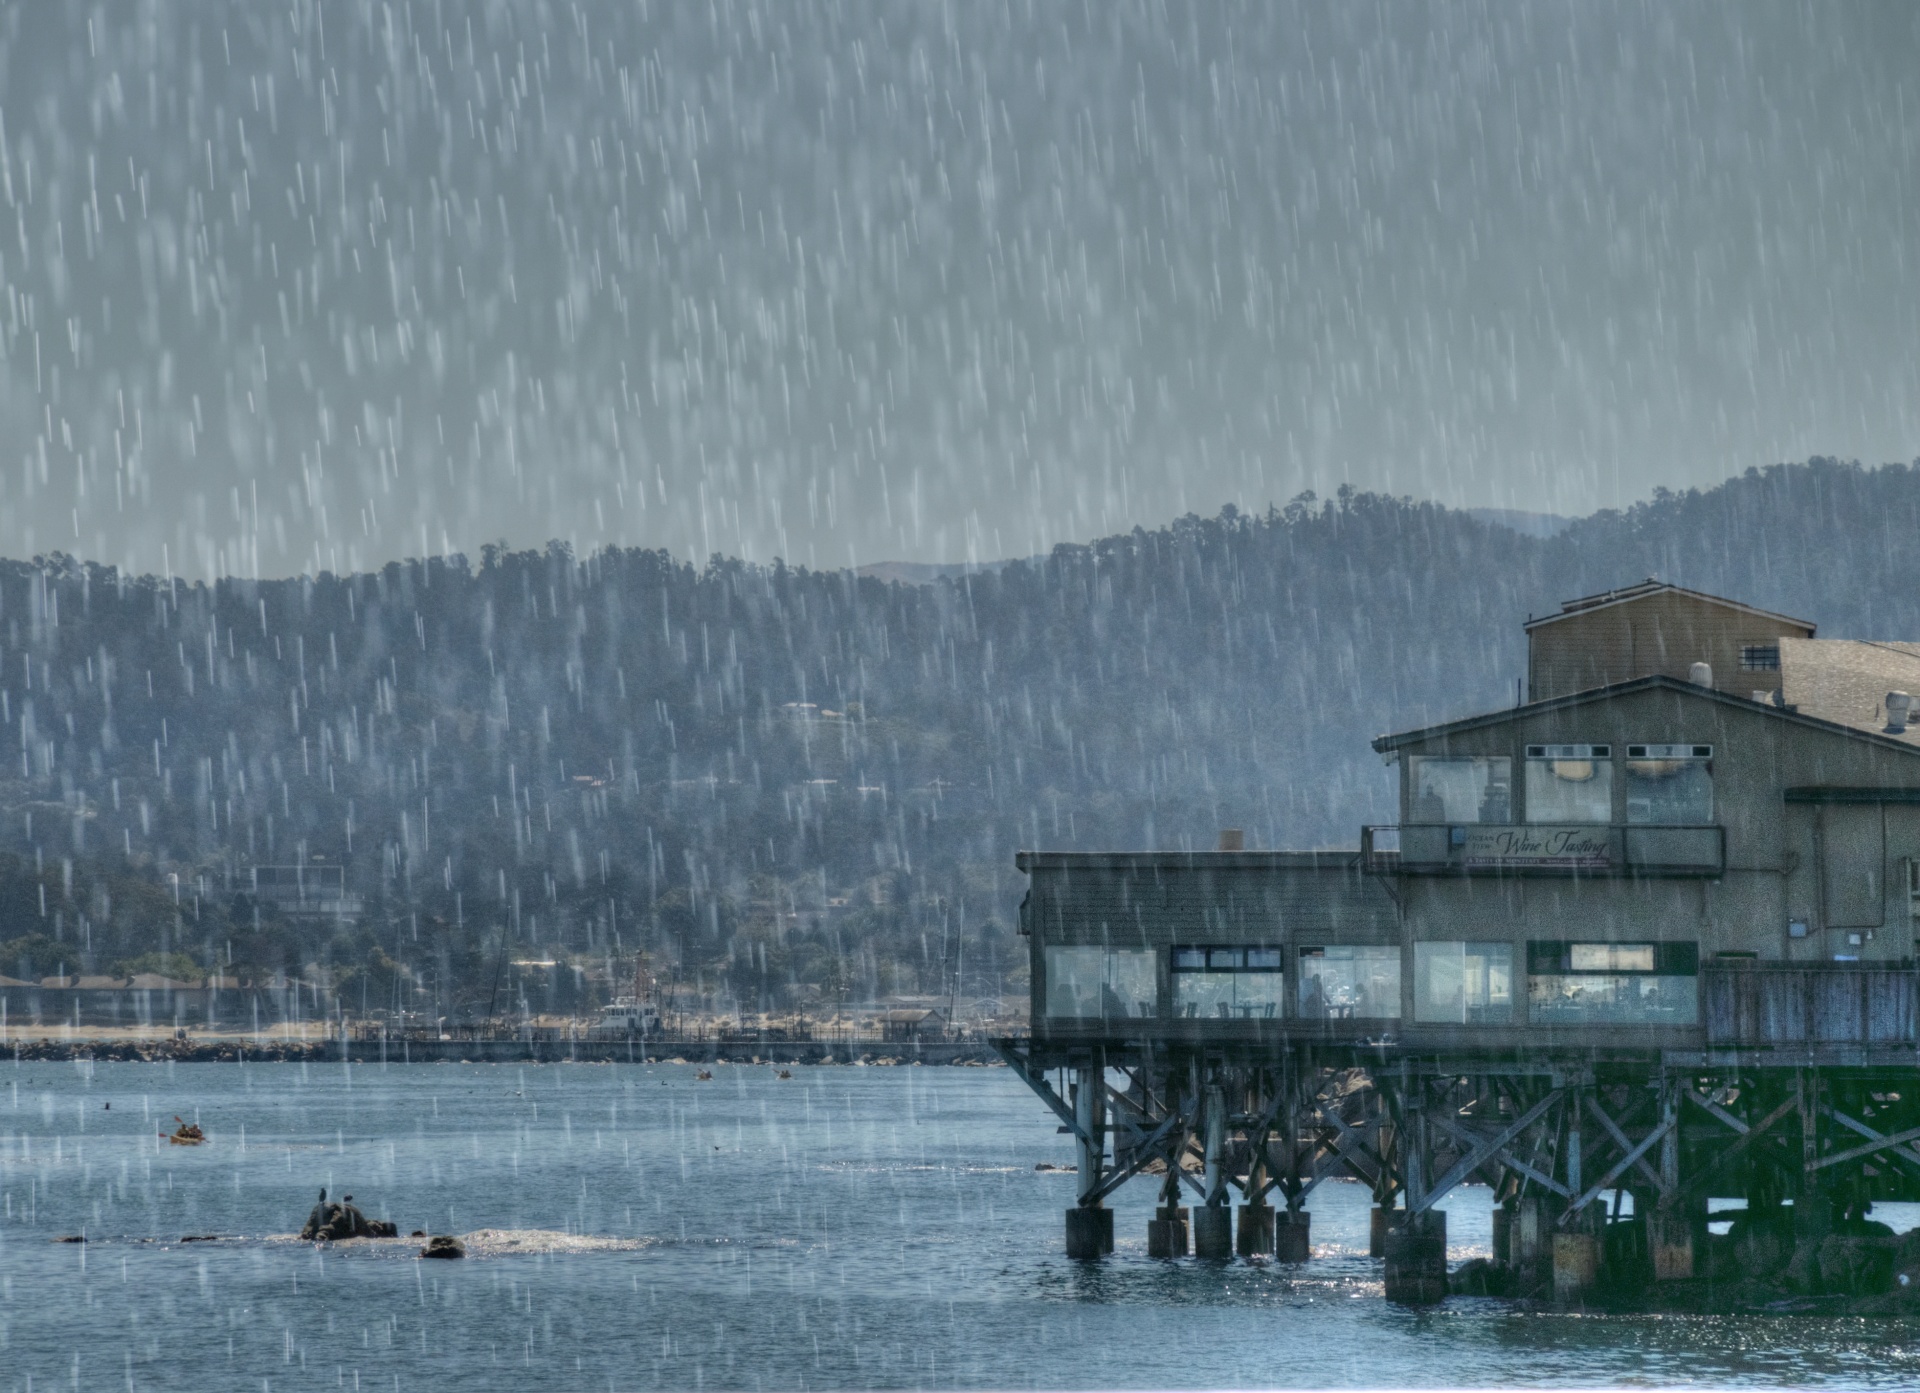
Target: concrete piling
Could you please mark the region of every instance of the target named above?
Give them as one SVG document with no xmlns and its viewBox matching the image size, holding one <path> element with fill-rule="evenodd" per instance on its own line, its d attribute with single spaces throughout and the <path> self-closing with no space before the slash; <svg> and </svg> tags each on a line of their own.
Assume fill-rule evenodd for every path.
<svg viewBox="0 0 1920 1393">
<path fill-rule="evenodd" d="M 1590 1231 L 1555 1232 L 1552 1242 L 1553 1286 L 1555 1301 L 1562 1304 L 1578 1304 L 1593 1287 L 1599 1273 L 1600 1239 Z"/>
<path fill-rule="evenodd" d="M 1444 1300 L 1447 1294 L 1447 1245 L 1445 1212 L 1430 1210 L 1417 1215 L 1408 1215 L 1390 1228 L 1385 1236 L 1385 1296 L 1389 1301 L 1409 1305 L 1432 1305 Z"/>
<path fill-rule="evenodd" d="M 1491 1215 L 1491 1258 L 1494 1263 L 1504 1265 L 1511 1264 L 1511 1237 L 1513 1213 L 1506 1205 L 1495 1207 Z"/>
<path fill-rule="evenodd" d="M 1230 1207 L 1223 1205 L 1205 1205 L 1192 1211 L 1194 1252 L 1195 1256 L 1202 1259 L 1225 1260 L 1233 1257 L 1232 1214 Z"/>
<path fill-rule="evenodd" d="M 1370 1218 L 1369 1257 L 1384 1257 L 1386 1236 L 1392 1224 L 1395 1211 L 1387 1207 L 1376 1205 L 1371 1209 Z"/>
<path fill-rule="evenodd" d="M 1654 1281 L 1691 1280 L 1695 1274 L 1695 1224 L 1693 1215 L 1654 1207 L 1646 1213 L 1646 1243 Z"/>
<path fill-rule="evenodd" d="M 1275 1251 L 1275 1211 L 1263 1201 L 1240 1206 L 1236 1250 L 1242 1257 L 1271 1256 Z"/>
<path fill-rule="evenodd" d="M 1276 1214 L 1274 1253 L 1277 1261 L 1288 1263 L 1308 1262 L 1311 1256 L 1311 1214 L 1303 1210 L 1294 1210 Z"/>
<path fill-rule="evenodd" d="M 1189 1253 L 1189 1211 L 1184 1207 L 1162 1206 L 1155 1211 L 1155 1217 L 1148 1222 L 1148 1254 L 1150 1258 L 1185 1258 Z"/>
<path fill-rule="evenodd" d="M 1102 1207 L 1077 1206 L 1066 1210 L 1065 1230 L 1067 1255 L 1070 1259 L 1083 1260 L 1095 1259 L 1111 1254 L 1114 1246 L 1113 1211 Z"/>
</svg>

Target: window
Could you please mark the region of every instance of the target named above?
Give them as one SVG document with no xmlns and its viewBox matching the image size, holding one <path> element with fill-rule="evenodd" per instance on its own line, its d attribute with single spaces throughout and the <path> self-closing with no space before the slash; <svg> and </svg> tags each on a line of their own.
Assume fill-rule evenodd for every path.
<svg viewBox="0 0 1920 1393">
<path fill-rule="evenodd" d="M 1578 943 L 1535 941 L 1528 944 L 1528 1014 L 1532 1024 L 1694 1025 L 1698 1018 L 1698 951 L 1696 943 Z"/>
<path fill-rule="evenodd" d="M 1759 645 L 1743 645 L 1740 651 L 1740 666 L 1742 671 L 1779 671 L 1781 664 L 1781 651 L 1779 643 Z"/>
<path fill-rule="evenodd" d="M 1526 763 L 1526 821 L 1535 824 L 1611 823 L 1612 819 L 1612 766 L 1610 745 L 1528 745 Z"/>
<path fill-rule="evenodd" d="M 1512 946 L 1505 943 L 1444 941 L 1415 944 L 1415 1019 L 1423 1023 L 1502 1024 L 1512 1020 Z"/>
<path fill-rule="evenodd" d="M 1625 766 L 1625 781 L 1628 823 L 1658 825 L 1705 825 L 1713 820 L 1712 745 L 1675 744 L 1628 745 Z"/>
<path fill-rule="evenodd" d="M 1357 1019 L 1398 1019 L 1401 1013 L 1401 950 L 1397 947 L 1333 945 L 1300 948 L 1299 1015 L 1308 1020 Z"/>
<path fill-rule="evenodd" d="M 1176 947 L 1172 953 L 1172 980 L 1175 1017 L 1195 1019 L 1270 1019 L 1278 1017 L 1284 993 L 1283 950 L 1273 947 L 1220 947 Z"/>
<path fill-rule="evenodd" d="M 1116 950 L 1098 946 L 1076 947 L 1055 946 L 1045 949 L 1046 1015 L 1066 1019 L 1101 1019 L 1156 1016 L 1157 990 L 1155 956 L 1150 950 Z"/>
<path fill-rule="evenodd" d="M 1507 757 L 1440 757 L 1416 756 L 1409 758 L 1411 785 L 1408 821 L 1419 824 L 1504 824 L 1511 821 L 1511 760 Z"/>
</svg>

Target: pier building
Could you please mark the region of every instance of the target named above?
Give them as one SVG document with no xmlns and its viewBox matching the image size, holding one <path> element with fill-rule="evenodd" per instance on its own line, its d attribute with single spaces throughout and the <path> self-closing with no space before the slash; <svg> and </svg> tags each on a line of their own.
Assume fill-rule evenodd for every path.
<svg viewBox="0 0 1920 1393">
<path fill-rule="evenodd" d="M 1334 1175 L 1369 1184 L 1390 1299 L 1434 1301 L 1446 1292 L 1445 1199 L 1469 1180 L 1494 1187 L 1496 1258 L 1576 1298 L 1611 1261 L 1658 1280 L 1692 1277 L 1712 1197 L 1735 1198 L 1802 1234 L 1854 1224 L 1876 1199 L 1920 1200 L 1920 969 L 1920 726 L 1907 720 L 1920 677 L 1920 645 L 1818 640 L 1812 624 L 1653 581 L 1569 603 L 1551 619 L 1530 621 L 1529 699 L 1511 708 L 1377 738 L 1373 749 L 1399 773 L 1399 817 L 1339 851 L 1247 851 L 1233 833 L 1213 852 L 1020 853 L 1030 885 L 1019 916 L 1032 956 L 1032 1035 L 996 1047 L 1076 1139 L 1079 1196 L 1065 1218 L 1068 1253 L 1090 1258 L 1112 1248 L 1111 1195 L 1131 1177 L 1149 1175 L 1161 1192 L 1147 1236 L 1152 1254 L 1309 1256 L 1308 1194 Z"/>
</svg>

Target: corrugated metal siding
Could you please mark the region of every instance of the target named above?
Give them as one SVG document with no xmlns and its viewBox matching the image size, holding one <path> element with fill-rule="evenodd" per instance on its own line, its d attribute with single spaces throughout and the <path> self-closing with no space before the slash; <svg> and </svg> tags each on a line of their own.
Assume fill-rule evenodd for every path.
<svg viewBox="0 0 1920 1393">
<path fill-rule="evenodd" d="M 1715 964 L 1704 971 L 1705 1019 L 1709 1046 L 1732 1047 L 1814 1044 L 1895 1044 L 1915 1041 L 1916 993 L 1920 991 L 1920 970 L 1838 964 L 1814 966 L 1755 964 L 1735 967 Z"/>
</svg>

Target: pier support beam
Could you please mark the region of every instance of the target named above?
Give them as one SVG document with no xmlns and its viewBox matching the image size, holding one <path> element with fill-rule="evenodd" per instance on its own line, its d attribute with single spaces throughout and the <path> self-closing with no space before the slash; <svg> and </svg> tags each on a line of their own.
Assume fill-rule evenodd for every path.
<svg viewBox="0 0 1920 1393">
<path fill-rule="evenodd" d="M 1274 1254 L 1277 1261 L 1287 1263 L 1302 1263 L 1311 1259 L 1311 1214 L 1303 1209 L 1293 1209 L 1276 1214 Z"/>
<path fill-rule="evenodd" d="M 1646 1214 L 1646 1244 L 1653 1277 L 1656 1282 L 1693 1279 L 1695 1273 L 1695 1246 L 1696 1216 L 1692 1213 L 1654 1205 Z"/>
<path fill-rule="evenodd" d="M 1275 1251 L 1276 1211 L 1262 1200 L 1240 1206 L 1236 1249 L 1242 1257 L 1273 1255 Z"/>
<path fill-rule="evenodd" d="M 1392 1225 L 1395 1211 L 1391 1206 L 1377 1204 L 1370 1210 L 1369 1257 L 1384 1257 L 1386 1237 Z"/>
<path fill-rule="evenodd" d="M 1232 1217 L 1227 1190 L 1226 1155 L 1227 1104 L 1224 1089 L 1216 1084 L 1206 1089 L 1204 1119 L 1205 1204 L 1193 1213 L 1194 1256 L 1205 1259 L 1224 1260 L 1233 1256 Z"/>
<path fill-rule="evenodd" d="M 1153 1258 L 1183 1258 L 1188 1255 L 1189 1212 L 1185 1207 L 1163 1206 L 1155 1210 L 1155 1217 L 1148 1222 L 1148 1257 Z"/>
<path fill-rule="evenodd" d="M 1385 1236 L 1385 1296 L 1389 1301 L 1409 1305 L 1432 1305 L 1444 1300 L 1447 1294 L 1447 1232 L 1445 1211 L 1429 1210 L 1418 1214 L 1408 1215 L 1390 1228 Z"/>
<path fill-rule="evenodd" d="M 1570 1231 L 1554 1232 L 1552 1243 L 1553 1287 L 1555 1301 L 1562 1304 L 1579 1304 L 1597 1281 L 1600 1264 L 1600 1240 L 1596 1234 L 1584 1227 Z"/>
<path fill-rule="evenodd" d="M 1113 1216 L 1101 1200 L 1105 1153 L 1105 1069 L 1097 1055 L 1089 1067 L 1075 1070 L 1071 1087 L 1076 1133 L 1078 1204 L 1066 1214 L 1066 1255 L 1073 1259 L 1095 1259 L 1113 1252 Z"/>
</svg>

